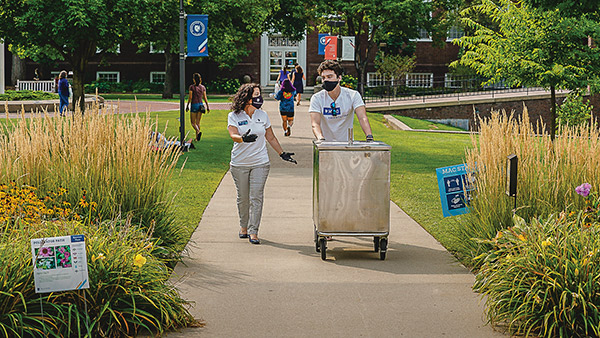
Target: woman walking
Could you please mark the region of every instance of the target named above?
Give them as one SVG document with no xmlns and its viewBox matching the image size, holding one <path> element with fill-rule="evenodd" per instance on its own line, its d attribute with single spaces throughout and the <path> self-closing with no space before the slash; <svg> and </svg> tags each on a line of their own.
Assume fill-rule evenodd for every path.
<svg viewBox="0 0 600 338">
<path fill-rule="evenodd" d="M 289 79 L 285 79 L 282 84 L 281 89 L 276 95 L 275 98 L 276 100 L 280 101 L 279 107 L 283 125 L 284 136 L 291 136 L 291 128 L 293 124 L 294 120 L 294 97 L 296 93 L 296 90 Z"/>
<path fill-rule="evenodd" d="M 305 80 L 305 75 L 304 75 L 302 67 L 296 63 L 294 71 L 292 72 L 291 79 L 292 83 L 296 90 L 296 97 L 297 105 L 299 106 L 301 102 L 301 95 L 303 92 L 303 84 L 304 86 L 303 80 Z"/>
<path fill-rule="evenodd" d="M 189 95 L 186 110 L 190 110 L 190 118 L 191 124 L 196 133 L 195 139 L 198 141 L 201 139 L 202 132 L 200 130 L 200 125 L 202 114 L 210 112 L 206 94 L 206 88 L 202 85 L 202 81 L 201 77 L 199 73 L 193 73 L 193 84 L 189 88 Z M 206 108 L 204 105 L 202 101 L 206 104 Z M 191 104 L 191 110 L 190 107 L 190 102 Z"/>
<path fill-rule="evenodd" d="M 260 85 L 252 83 L 242 85 L 233 98 L 232 109 L 228 116 L 228 131 L 234 143 L 231 154 L 230 170 L 237 190 L 237 204 L 240 222 L 239 238 L 248 238 L 251 244 L 260 244 L 258 233 L 262 212 L 264 188 L 270 167 L 266 144 L 267 141 L 284 161 L 297 163 L 292 157 L 293 153 L 285 153 L 273 132 L 269 118 L 266 112 L 260 109 L 263 103 Z"/>
<path fill-rule="evenodd" d="M 67 72 L 64 70 L 62 70 L 59 75 L 58 87 L 59 101 L 59 112 L 60 116 L 65 116 L 66 112 L 68 109 L 69 99 L 70 95 L 69 90 L 69 83 L 67 79 Z"/>
</svg>

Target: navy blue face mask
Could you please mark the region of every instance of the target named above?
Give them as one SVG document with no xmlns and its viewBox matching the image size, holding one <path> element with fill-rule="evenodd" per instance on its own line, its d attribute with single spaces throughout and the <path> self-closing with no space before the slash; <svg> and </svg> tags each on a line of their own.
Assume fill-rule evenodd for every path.
<svg viewBox="0 0 600 338">
<path fill-rule="evenodd" d="M 257 96 L 259 97 L 253 97 L 252 100 L 252 107 L 253 105 L 256 109 L 260 109 L 262 106 L 264 101 L 263 100 L 262 96 Z"/>
</svg>

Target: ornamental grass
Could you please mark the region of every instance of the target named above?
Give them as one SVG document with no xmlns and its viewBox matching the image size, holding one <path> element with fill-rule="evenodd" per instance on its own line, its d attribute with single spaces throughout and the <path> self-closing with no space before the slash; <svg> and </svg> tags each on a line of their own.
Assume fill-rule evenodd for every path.
<svg viewBox="0 0 600 338">
<path fill-rule="evenodd" d="M 36 187 L 42 196 L 50 196 L 60 191 L 65 194 L 64 201 L 73 207 L 93 200 L 96 204 L 96 221 L 117 218 L 128 218 L 150 231 L 171 258 L 177 258 L 186 241 L 180 228 L 174 224 L 172 197 L 168 190 L 170 176 L 180 154 L 173 146 L 159 151 L 149 145 L 151 132 L 156 130 L 156 126 L 148 116 L 124 116 L 96 106 L 83 113 L 76 111 L 70 118 L 49 117 L 46 112 L 35 114 L 30 118 L 22 118 L 15 122 L 8 120 L 4 130 L 0 131 L 0 183 L 14 182 L 18 186 L 26 185 Z"/>
<path fill-rule="evenodd" d="M 538 217 L 544 217 L 564 211 L 581 210 L 584 202 L 575 194 L 574 187 L 581 182 L 588 182 L 595 186 L 600 185 L 600 134 L 595 124 L 579 127 L 562 126 L 553 142 L 546 133 L 544 124 L 531 122 L 525 107 L 522 117 L 518 119 L 511 114 L 493 112 L 491 118 L 480 120 L 479 137 L 472 136 L 473 148 L 466 150 L 466 163 L 469 168 L 476 168 L 476 190 L 466 222 L 456 225 L 456 242 L 460 244 L 456 253 L 464 263 L 477 269 L 481 263 L 473 258 L 490 251 L 491 247 L 486 243 L 474 239 L 493 239 L 497 232 L 513 225 L 514 199 L 506 195 L 506 179 L 507 156 L 515 153 L 518 157 L 518 188 L 516 213 L 528 222 Z"/>
<path fill-rule="evenodd" d="M 499 231 L 493 239 L 485 241 L 492 249 L 481 257 L 484 262 L 476 276 L 474 290 L 486 296 L 487 319 L 494 325 L 506 327 L 511 335 L 540 337 L 600 337 L 600 251 L 600 225 L 597 221 L 598 214 L 596 209 L 593 223 L 588 223 L 586 212 L 561 213 L 558 217 L 534 218 L 527 222 L 522 218 L 516 215 L 512 227 Z"/>
</svg>

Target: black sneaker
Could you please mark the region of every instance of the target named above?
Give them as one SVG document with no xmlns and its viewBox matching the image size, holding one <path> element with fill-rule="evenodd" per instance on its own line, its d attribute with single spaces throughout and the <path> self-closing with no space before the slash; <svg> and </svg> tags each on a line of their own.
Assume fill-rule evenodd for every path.
<svg viewBox="0 0 600 338">
<path fill-rule="evenodd" d="M 285 136 L 291 136 L 291 127 L 287 127 L 287 135 Z"/>
<path fill-rule="evenodd" d="M 196 137 L 196 140 L 199 141 L 201 139 L 202 133 L 203 132 L 199 132 Z"/>
</svg>

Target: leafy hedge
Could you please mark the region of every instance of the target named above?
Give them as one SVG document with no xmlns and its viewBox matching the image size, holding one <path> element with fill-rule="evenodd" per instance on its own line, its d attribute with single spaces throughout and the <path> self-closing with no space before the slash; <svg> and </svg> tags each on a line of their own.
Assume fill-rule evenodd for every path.
<svg viewBox="0 0 600 338">
<path fill-rule="evenodd" d="M 37 100 L 48 100 L 59 99 L 58 94 L 48 92 L 40 91 L 22 90 L 18 91 L 10 90 L 6 90 L 4 94 L 0 94 L 0 101 L 14 101 Z"/>
<path fill-rule="evenodd" d="M 162 83 L 152 83 L 148 81 L 139 80 L 137 81 L 128 80 L 130 81 L 114 82 L 98 81 L 94 81 L 90 84 L 85 84 L 85 89 L 86 93 L 94 93 L 97 88 L 99 93 L 123 93 L 127 92 L 140 93 L 162 93 L 164 86 Z"/>
</svg>

